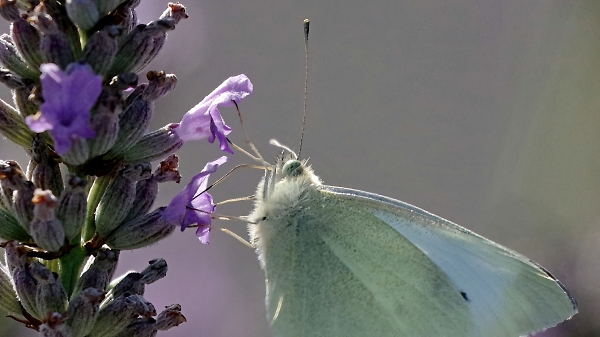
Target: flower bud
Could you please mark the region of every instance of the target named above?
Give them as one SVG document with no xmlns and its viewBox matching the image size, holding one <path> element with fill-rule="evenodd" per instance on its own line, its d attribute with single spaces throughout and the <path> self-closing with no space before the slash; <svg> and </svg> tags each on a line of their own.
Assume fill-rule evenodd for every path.
<svg viewBox="0 0 600 337">
<path fill-rule="evenodd" d="M 133 91 L 130 92 L 125 101 L 125 106 L 127 107 L 132 104 L 135 100 L 139 98 L 144 91 L 148 85 L 148 83 L 141 83 L 136 86 Z"/>
<path fill-rule="evenodd" d="M 144 269 L 141 273 L 143 277 L 141 281 L 145 284 L 150 284 L 156 282 L 156 281 L 165 277 L 168 269 L 166 261 L 161 258 L 157 258 L 159 259 L 154 259 L 149 261 L 149 266 Z"/>
<path fill-rule="evenodd" d="M 42 315 L 38 314 L 37 297 L 37 292 L 38 284 L 35 278 L 31 274 L 28 269 L 22 269 L 14 269 L 12 276 L 13 281 L 14 285 L 16 291 L 20 302 L 24 309 L 31 315 L 36 318 L 41 319 Z"/>
<path fill-rule="evenodd" d="M 93 0 L 96 2 L 101 18 L 93 29 L 98 30 L 110 25 L 123 27 L 126 33 L 130 31 L 137 23 L 137 17 L 135 14 L 134 8 L 138 6 L 141 0 Z"/>
<path fill-rule="evenodd" d="M 16 314 L 21 315 L 21 307 L 18 300 L 12 284 L 10 275 L 8 270 L 0 263 L 0 309 L 4 310 L 11 314 Z"/>
<path fill-rule="evenodd" d="M 177 77 L 173 74 L 166 74 L 162 71 L 151 71 L 147 73 L 147 78 L 149 82 L 147 86 L 144 90 L 142 94 L 142 98 L 149 101 L 154 102 L 161 98 L 174 89 L 177 83 Z"/>
<path fill-rule="evenodd" d="M 67 319 L 66 323 L 71 329 L 71 337 L 84 337 L 90 332 L 98 315 L 100 309 L 99 306 L 104 297 L 104 292 L 94 288 L 87 288 L 76 296 L 70 301 L 66 315 Z"/>
<path fill-rule="evenodd" d="M 60 30 L 56 22 L 51 17 L 44 13 L 40 13 L 37 17 L 37 26 L 43 34 L 40 47 L 41 52 L 44 63 L 53 63 L 64 69 L 71 63 L 76 60 L 71 47 L 71 42 L 66 34 Z"/>
<path fill-rule="evenodd" d="M 94 0 L 67 0 L 65 5 L 67 13 L 72 22 L 76 24 L 79 28 L 84 30 L 88 30 L 94 26 L 100 17 L 98 9 Z"/>
<path fill-rule="evenodd" d="M 161 218 L 163 210 L 167 207 L 162 207 L 152 212 L 122 224 L 107 237 L 106 244 L 115 249 L 119 249 L 123 250 L 130 249 L 135 249 L 151 245 L 167 237 L 174 231 L 175 227 Z"/>
<path fill-rule="evenodd" d="M 4 84 L 10 89 L 15 89 L 20 88 L 25 86 L 25 82 L 31 80 L 23 79 L 10 71 L 10 70 L 4 68 L 0 68 L 0 82 Z"/>
<path fill-rule="evenodd" d="M 0 180 L 0 208 L 1 208 L 8 211 L 12 213 L 13 212 L 12 207 L 12 200 L 13 190 L 6 186 L 1 183 L 1 178 Z"/>
<path fill-rule="evenodd" d="M 8 34 L 4 34 L 0 36 L 0 62 L 7 68 L 23 78 L 34 79 L 38 77 L 40 73 L 37 69 L 33 69 L 29 68 L 25 62 L 21 58 L 18 54 L 17 50 L 12 41 L 12 39 Z"/>
<path fill-rule="evenodd" d="M 29 128 L 23 119 L 16 110 L 0 99 L 0 133 L 11 141 L 27 149 L 31 146 L 34 134 Z"/>
<path fill-rule="evenodd" d="M 126 8 L 123 12 L 123 16 L 120 25 L 124 27 L 129 34 L 138 24 L 138 17 L 136 11 L 132 8 Z M 126 36 L 122 36 L 119 41 L 119 45 L 122 45 L 126 38 Z M 141 2 L 141 0 L 133 0 L 128 3 L 137 3 L 135 6 Z"/>
<path fill-rule="evenodd" d="M 178 164 L 178 158 L 176 155 L 172 155 L 165 160 L 161 162 L 152 177 L 139 181 L 136 185 L 136 196 L 134 200 L 132 208 L 126 217 L 123 221 L 124 223 L 134 219 L 147 213 L 151 208 L 158 193 L 158 183 L 169 181 L 173 181 L 180 182 L 181 176 L 177 170 Z"/>
<path fill-rule="evenodd" d="M 95 0 L 99 12 L 101 16 L 107 15 L 109 13 L 116 9 L 119 5 L 125 1 L 126 0 Z"/>
<path fill-rule="evenodd" d="M 65 244 L 65 234 L 62 223 L 55 216 L 55 210 L 58 205 L 56 197 L 48 190 L 44 190 L 36 189 L 33 199 L 34 207 L 34 218 L 31 223 L 30 230 L 31 235 L 38 246 L 50 252 L 58 252 Z"/>
<path fill-rule="evenodd" d="M 32 158 L 30 158 L 28 163 L 26 171 L 26 175 L 27 179 L 31 180 L 32 178 L 33 172 L 37 164 Z M 38 136 L 34 136 L 37 137 L 39 140 L 39 133 Z"/>
<path fill-rule="evenodd" d="M 62 223 L 65 231 L 65 235 L 68 240 L 71 241 L 80 237 L 87 213 L 87 197 L 85 189 L 87 184 L 87 181 L 74 175 L 68 175 L 68 185 L 60 196 L 56 212 L 56 216 Z"/>
<path fill-rule="evenodd" d="M 137 75 L 133 73 L 125 73 L 115 77 L 109 86 L 105 86 L 92 113 L 90 123 L 92 128 L 96 133 L 96 137 L 87 141 L 90 147 L 90 156 L 95 157 L 104 154 L 113 147 L 117 139 L 119 130 L 119 116 L 122 112 L 123 106 L 123 90 L 137 84 Z"/>
<path fill-rule="evenodd" d="M 181 179 L 181 176 L 178 170 L 179 159 L 177 155 L 173 154 L 164 160 L 160 162 L 158 166 L 153 175 L 153 176 L 158 183 L 161 183 L 173 181 L 179 183 Z"/>
<path fill-rule="evenodd" d="M 132 220 L 137 217 L 146 214 L 151 207 L 158 193 L 158 183 L 153 176 L 147 179 L 136 182 L 136 193 L 132 207 L 125 218 L 123 219 L 123 223 Z"/>
<path fill-rule="evenodd" d="M 127 73 L 122 73 L 117 76 L 113 77 L 110 83 L 110 87 L 121 93 L 121 99 L 122 97 L 122 91 L 132 88 L 136 88 L 138 84 L 138 75 L 132 71 Z"/>
<path fill-rule="evenodd" d="M 27 256 L 26 256 L 28 249 L 24 246 L 19 245 L 18 241 L 7 241 L 4 245 L 6 262 L 6 266 L 8 269 L 8 274 L 11 275 L 16 269 L 25 270 L 27 266 Z"/>
<path fill-rule="evenodd" d="M 20 225 L 18 220 L 9 212 L 3 209 L 0 209 L 0 238 L 4 240 L 10 240 L 27 241 L 30 237 L 26 230 Z"/>
<path fill-rule="evenodd" d="M 141 24 L 135 27 L 124 39 L 112 65 L 109 74 L 113 75 L 133 70 L 138 71 L 154 57 L 149 55 L 155 55 L 164 43 L 164 40 L 161 41 L 160 37 L 168 31 L 175 29 L 175 20 L 170 18 L 154 21 L 146 25 Z M 155 43 L 155 38 L 159 39 Z"/>
<path fill-rule="evenodd" d="M 14 45 L 25 62 L 31 69 L 39 69 L 39 67 L 43 62 L 43 58 L 40 50 L 41 38 L 39 31 L 23 18 L 21 18 L 11 23 L 11 36 L 14 42 Z"/>
<path fill-rule="evenodd" d="M 101 250 L 105 250 L 106 252 L 110 251 L 111 253 L 110 257 L 112 261 L 115 261 L 113 263 L 108 265 L 106 269 L 106 270 L 108 277 L 108 281 L 109 283 L 111 279 L 113 279 L 116 269 L 118 260 L 120 256 L 120 250 L 113 250 L 106 248 L 101 248 Z"/>
<path fill-rule="evenodd" d="M 131 208 L 135 197 L 135 186 L 137 181 L 148 178 L 151 173 L 151 168 L 149 164 L 138 164 L 129 166 L 119 172 L 116 178 L 114 178 L 106 189 L 96 209 L 95 219 L 96 225 L 96 231 L 103 237 L 108 236 L 123 220 L 127 215 Z"/>
<path fill-rule="evenodd" d="M 0 202 L 5 210 L 12 211 L 13 195 L 14 190 L 22 189 L 27 187 L 27 181 L 21 168 L 17 162 L 13 160 L 4 161 L 0 159 Z"/>
<path fill-rule="evenodd" d="M 27 248 L 19 245 L 17 241 L 8 241 L 5 245 L 5 249 L 6 261 L 8 269 L 8 274 L 12 276 L 13 285 L 23 309 L 36 318 L 41 318 L 37 311 L 37 282 L 30 272 L 27 262 Z"/>
<path fill-rule="evenodd" d="M 53 158 L 51 157 L 47 143 L 36 136 L 32 144 L 32 159 L 36 164 L 32 174 L 32 180 L 36 187 L 45 190 L 50 190 L 55 195 L 60 195 L 64 188 L 61 171 L 58 162 Z"/>
<path fill-rule="evenodd" d="M 34 204 L 32 200 L 34 195 L 35 187 L 33 183 L 27 180 L 25 188 L 15 191 L 13 195 L 13 205 L 14 213 L 20 224 L 28 233 L 32 233 L 30 231 L 31 223 L 34 217 Z"/>
<path fill-rule="evenodd" d="M 101 309 L 93 327 L 87 337 L 112 337 L 117 335 L 131 323 L 136 315 L 141 311 L 140 308 L 145 306 L 145 301 L 141 296 L 124 294 L 109 303 Z"/>
<path fill-rule="evenodd" d="M 116 142 L 119 128 L 119 121 L 118 114 L 113 112 L 104 110 L 91 116 L 90 124 L 91 128 L 96 132 L 96 137 L 87 141 L 90 148 L 90 157 L 93 158 L 104 154 L 110 150 Z"/>
<path fill-rule="evenodd" d="M 65 323 L 65 318 L 60 313 L 52 312 L 48 314 L 39 328 L 40 336 L 47 337 L 72 337 L 69 327 Z"/>
<path fill-rule="evenodd" d="M 142 273 L 133 272 L 129 272 L 123 277 L 111 288 L 106 297 L 103 303 L 108 303 L 113 300 L 120 297 L 125 294 L 136 295 L 143 296 L 145 291 L 145 284 L 141 281 L 143 277 Z"/>
<path fill-rule="evenodd" d="M 115 26 L 109 26 L 102 30 L 96 32 L 90 37 L 84 49 L 80 60 L 90 65 L 96 74 L 103 75 L 110 69 L 117 51 L 117 39 L 115 38 L 122 34 L 122 30 Z M 93 1 L 91 0 L 83 0 L 86 1 Z"/>
<path fill-rule="evenodd" d="M 148 317 L 141 317 L 135 319 L 122 331 L 116 336 L 121 337 L 153 337 L 157 335 L 158 331 L 154 328 L 155 324 L 155 319 Z"/>
<path fill-rule="evenodd" d="M 164 11 L 160 17 L 160 19 L 162 19 L 171 18 L 175 20 L 175 24 L 177 24 L 183 19 L 187 19 L 189 16 L 186 11 L 186 8 L 181 3 L 177 2 L 178 3 L 170 3 L 168 4 L 168 8 Z"/>
<path fill-rule="evenodd" d="M 168 7 L 163 13 L 160 17 L 160 20 L 156 22 L 160 22 L 161 20 L 165 20 L 172 19 L 174 22 L 168 22 L 169 27 L 172 23 L 173 28 L 168 30 L 174 29 L 176 24 L 177 24 L 183 19 L 188 18 L 186 11 L 185 6 L 179 3 L 169 3 Z M 139 62 L 136 68 L 137 72 L 145 67 L 153 60 L 164 45 L 167 35 L 166 29 L 162 34 L 158 34 L 154 37 L 152 49 L 144 59 Z M 154 24 L 155 22 L 153 22 L 148 25 Z"/>
<path fill-rule="evenodd" d="M 186 318 L 181 312 L 181 306 L 178 304 L 174 304 L 169 306 L 157 316 L 156 320 L 155 329 L 160 330 L 168 330 L 173 327 L 177 326 L 185 322 L 186 322 Z"/>
<path fill-rule="evenodd" d="M 107 153 L 107 157 L 114 158 L 120 155 L 138 141 L 146 131 L 151 120 L 154 108 L 154 104 L 146 100 L 141 99 L 137 99 L 130 105 L 126 109 L 119 117 L 119 129 L 117 139 L 112 149 Z"/>
<path fill-rule="evenodd" d="M 17 1 L 15 0 L 3 0 L 1 1 L 0 2 L 0 16 L 4 19 L 10 22 L 20 19 L 20 14 L 19 9 L 17 5 Z"/>
<path fill-rule="evenodd" d="M 135 295 L 133 296 L 138 296 L 141 300 L 138 307 L 138 311 L 136 313 L 141 316 L 148 317 L 156 316 L 157 314 L 156 310 L 153 304 L 148 301 L 147 301 L 140 295 Z"/>
<path fill-rule="evenodd" d="M 30 272 L 38 283 L 37 294 L 37 300 L 38 312 L 44 315 L 49 312 L 64 312 L 67 308 L 67 295 L 65 290 L 57 275 L 53 273 L 45 266 L 38 262 L 35 262 L 30 265 Z"/>
<path fill-rule="evenodd" d="M 139 72 L 144 68 L 156 57 L 166 41 L 167 35 L 167 31 L 175 29 L 175 26 L 177 22 L 174 18 L 165 18 L 156 21 L 150 22 L 147 27 L 147 30 L 156 31 L 156 33 L 151 34 L 153 37 L 151 45 L 151 49 L 142 55 L 143 56 L 137 63 L 134 68 L 134 71 Z"/>
<path fill-rule="evenodd" d="M 114 76 L 120 73 L 131 71 L 135 65 L 146 51 L 151 49 L 152 43 L 152 38 L 147 37 L 144 33 L 146 26 L 145 24 L 138 25 L 126 35 L 122 37 L 122 41 L 119 42 L 120 47 L 117 53 L 110 69 L 107 74 L 110 76 Z"/>
<path fill-rule="evenodd" d="M 184 142 L 179 137 L 177 133 L 173 131 L 179 124 L 168 124 L 167 126 L 145 135 L 123 154 L 125 163 L 149 162 L 166 157 L 174 153 L 182 147 Z"/>
<path fill-rule="evenodd" d="M 73 138 L 70 149 L 66 153 L 61 155 L 62 159 L 67 163 L 74 165 L 78 165 L 82 164 L 87 161 L 90 157 L 90 151 L 87 140 L 83 138 Z"/>
<path fill-rule="evenodd" d="M 78 29 L 75 25 L 65 13 L 64 5 L 65 1 L 57 2 L 59 1 L 44 1 L 44 6 L 42 7 L 38 6 L 34 11 L 38 15 L 47 13 L 51 17 L 59 31 L 63 33 L 66 36 L 76 59 L 81 51 L 81 42 Z M 40 28 L 40 29 L 45 35 L 47 33 Z"/>
<path fill-rule="evenodd" d="M 20 114 L 23 118 L 27 116 L 34 115 L 39 111 L 39 106 L 30 99 L 31 91 L 28 87 L 23 86 L 13 90 L 13 99 L 17 106 L 18 110 Z"/>
<path fill-rule="evenodd" d="M 112 277 L 118 261 L 119 253 L 118 251 L 102 248 L 96 254 L 95 258 L 88 268 L 77 281 L 74 289 L 73 294 L 77 294 L 89 288 L 93 288 L 101 291 L 105 291 L 109 282 Z"/>
<path fill-rule="evenodd" d="M 168 75 L 163 72 L 149 72 L 147 76 L 149 83 L 145 86 L 138 86 L 126 101 L 129 101 L 131 96 L 135 94 L 135 97 L 127 107 L 123 114 L 120 115 L 118 140 L 115 145 L 108 154 L 108 158 L 114 158 L 120 155 L 133 146 L 142 136 L 146 132 L 152 116 L 154 108 L 153 102 L 168 93 L 175 87 L 177 80 L 175 76 L 170 74 Z M 171 140 L 171 147 L 178 142 Z M 137 88 L 143 88 L 143 91 L 138 95 L 140 89 Z"/>
</svg>

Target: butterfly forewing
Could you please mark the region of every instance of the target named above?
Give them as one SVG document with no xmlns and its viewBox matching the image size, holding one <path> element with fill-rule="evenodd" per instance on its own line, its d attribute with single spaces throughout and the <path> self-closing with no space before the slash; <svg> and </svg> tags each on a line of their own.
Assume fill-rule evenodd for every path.
<svg viewBox="0 0 600 337">
<path fill-rule="evenodd" d="M 543 268 L 526 257 L 495 243 L 460 226 L 411 205 L 389 198 L 366 192 L 344 188 L 324 186 L 322 190 L 327 193 L 332 193 L 359 208 L 364 209 L 392 227 L 422 251 L 438 266 L 444 271 L 468 301 L 471 318 L 481 335 L 492 336 L 515 336 L 544 330 L 572 317 L 577 311 L 576 303 L 559 281 Z"/>
</svg>

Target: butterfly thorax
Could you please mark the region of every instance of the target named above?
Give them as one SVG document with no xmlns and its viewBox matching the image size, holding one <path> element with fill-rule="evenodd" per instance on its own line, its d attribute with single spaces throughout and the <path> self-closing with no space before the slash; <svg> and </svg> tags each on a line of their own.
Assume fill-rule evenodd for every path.
<svg viewBox="0 0 600 337">
<path fill-rule="evenodd" d="M 249 220 L 256 224 L 250 224 L 248 228 L 252 244 L 256 246 L 259 257 L 263 256 L 271 238 L 276 235 L 279 240 L 284 240 L 289 230 L 281 226 L 282 221 L 288 226 L 297 214 L 312 197 L 316 196 L 316 192 L 321 185 L 321 181 L 305 163 L 297 160 L 289 160 L 286 162 L 278 165 L 275 173 L 264 177 L 258 185 L 256 194 L 257 198 L 253 212 L 249 215 Z"/>
</svg>

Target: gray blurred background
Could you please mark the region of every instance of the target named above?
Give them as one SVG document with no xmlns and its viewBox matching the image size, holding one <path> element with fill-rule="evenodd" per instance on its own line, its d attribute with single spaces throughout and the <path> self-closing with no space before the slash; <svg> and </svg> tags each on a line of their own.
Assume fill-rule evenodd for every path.
<svg viewBox="0 0 600 337">
<path fill-rule="evenodd" d="M 409 202 L 462 225 L 523 254 L 545 266 L 569 288 L 581 307 L 574 319 L 539 335 L 544 336 L 600 336 L 600 151 L 600 1 L 496 1 L 488 0 L 436 1 L 273 1 L 187 0 L 189 17 L 171 32 L 165 48 L 147 70 L 161 70 L 178 75 L 177 89 L 157 103 L 154 128 L 179 121 L 184 113 L 229 76 L 245 73 L 254 82 L 255 92 L 240 105 L 250 137 L 267 158 L 273 158 L 278 150 L 267 143 L 271 137 L 297 149 L 299 142 L 304 81 L 304 51 L 302 19 L 311 18 L 308 109 L 303 152 L 324 182 L 378 193 Z M 178 232 L 153 247 L 123 254 L 118 273 L 143 269 L 149 259 L 162 256 L 170 263 L 167 277 L 147 288 L 146 297 L 158 308 L 180 302 L 188 322 L 158 336 L 270 336 L 264 308 L 264 279 L 253 251 L 220 231 L 213 231 L 211 245 L 200 245 L 192 232 Z M 206 162 L 222 155 L 217 146 L 199 141 L 187 143 L 180 153 L 183 184 L 165 184 L 155 205 L 164 206 Z M 262 172 L 253 170 L 239 171 L 212 191 L 216 201 L 252 194 Z M 157 18 L 166 6 L 165 0 L 143 0 L 138 11 L 141 23 Z M 0 316 L 0 336 L 35 336 L 34 332 L 12 324 L 10 320 Z M 1 138 L 0 157 L 26 163 L 23 151 Z M 220 110 L 234 131 L 231 140 L 243 145 L 243 136 L 233 109 Z M 219 208 L 220 214 L 245 215 L 252 209 L 250 202 Z M 244 223 L 218 222 L 222 225 L 245 237 Z M 221 172 L 250 160 L 238 152 Z M 10 101 L 10 92 L 2 87 L 1 98 Z"/>
</svg>

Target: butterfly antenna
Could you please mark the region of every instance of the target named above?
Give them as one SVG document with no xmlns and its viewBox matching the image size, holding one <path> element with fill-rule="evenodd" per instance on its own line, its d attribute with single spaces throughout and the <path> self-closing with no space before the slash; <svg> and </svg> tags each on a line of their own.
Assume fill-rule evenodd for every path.
<svg viewBox="0 0 600 337">
<path fill-rule="evenodd" d="M 305 72 L 304 95 L 304 100 L 303 115 L 301 135 L 299 151 L 298 155 L 299 157 L 301 153 L 305 127 L 306 114 L 307 100 L 307 94 L 308 72 L 308 43 L 309 29 L 310 21 L 306 18 L 303 25 L 304 29 L 305 45 Z"/>
</svg>

